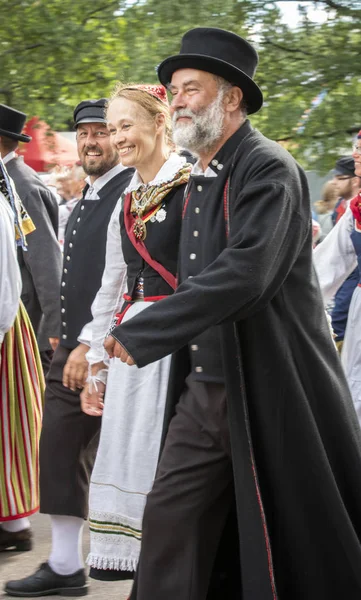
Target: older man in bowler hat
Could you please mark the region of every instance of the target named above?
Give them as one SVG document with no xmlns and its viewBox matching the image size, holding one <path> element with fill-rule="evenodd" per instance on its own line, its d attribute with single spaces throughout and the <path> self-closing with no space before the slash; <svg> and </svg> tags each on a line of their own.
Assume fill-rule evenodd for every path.
<svg viewBox="0 0 361 600">
<path fill-rule="evenodd" d="M 91 305 L 100 286 L 104 268 L 108 224 L 116 204 L 135 171 L 121 166 L 118 153 L 111 143 L 104 114 L 106 99 L 85 100 L 75 108 L 74 117 L 79 157 L 87 177 L 82 199 L 78 203 L 70 216 L 65 236 L 63 269 L 60 294 L 61 308 L 61 326 L 60 343 L 55 352 L 47 380 L 43 426 L 40 443 L 40 512 L 51 515 L 52 533 L 52 549 L 49 559 L 33 575 L 7 584 L 5 590 L 8 594 L 20 597 L 54 595 L 62 594 L 73 597 L 88 594 L 82 553 L 82 535 L 83 525 L 88 513 L 88 496 L 89 478 L 94 461 L 101 421 L 97 418 L 89 417 L 82 412 L 80 404 L 80 393 L 88 372 L 88 364 L 85 357 L 90 345 L 88 332 L 85 325 L 91 321 Z"/>
<path fill-rule="evenodd" d="M 58 233 L 58 205 L 55 197 L 50 190 L 46 187 L 33 169 L 25 164 L 22 157 L 17 156 L 16 151 L 20 142 L 29 143 L 32 137 L 22 133 L 26 118 L 25 114 L 13 108 L 0 104 L 0 152 L 9 174 L 15 183 L 16 189 L 26 209 L 34 222 L 36 229 L 27 239 L 27 251 L 18 248 L 18 258 L 22 280 L 22 294 L 21 298 L 27 310 L 37 338 L 45 375 L 49 368 L 52 352 L 58 342 L 60 322 L 59 315 L 59 290 L 61 275 L 61 265 L 62 259 L 61 250 L 57 239 Z"/>
<path fill-rule="evenodd" d="M 164 431 L 164 444 L 154 486 L 148 497 L 144 518 L 142 546 L 138 573 L 131 600 L 206 600 L 218 580 L 211 577 L 218 553 L 229 576 L 218 590 L 217 598 L 252 600 L 316 600 L 340 597 L 355 600 L 361 596 L 361 435 L 342 369 L 329 332 L 312 260 L 312 234 L 309 195 L 305 173 L 285 150 L 252 128 L 245 114 L 260 110 L 263 96 L 253 79 L 258 57 L 253 47 L 239 36 L 219 29 L 195 28 L 184 35 L 180 53 L 165 60 L 159 65 L 159 79 L 171 91 L 175 142 L 199 156 L 184 203 L 177 293 L 116 328 L 106 343 L 109 354 L 141 367 L 174 352 Z M 230 532 L 239 532 L 236 548 L 224 534 L 226 523 Z"/>
</svg>

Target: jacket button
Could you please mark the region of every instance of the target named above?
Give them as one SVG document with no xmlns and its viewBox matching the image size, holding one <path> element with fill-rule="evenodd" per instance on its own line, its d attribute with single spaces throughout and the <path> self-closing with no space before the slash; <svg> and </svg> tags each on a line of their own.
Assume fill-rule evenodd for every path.
<svg viewBox="0 0 361 600">
<path fill-rule="evenodd" d="M 65 308 L 62 308 L 61 311 L 61 313 L 65 313 L 66 312 Z"/>
<path fill-rule="evenodd" d="M 217 159 L 213 159 L 211 162 L 211 163 L 213 166 L 217 166 L 218 165 L 218 161 Z"/>
<path fill-rule="evenodd" d="M 65 334 L 63 334 L 62 337 L 62 339 L 67 339 L 67 335 Z"/>
<path fill-rule="evenodd" d="M 62 294 L 61 296 L 61 300 L 64 301 L 65 299 L 65 298 Z"/>
<path fill-rule="evenodd" d="M 218 171 L 219 170 L 222 170 L 223 169 L 223 165 L 219 163 L 217 166 Z"/>
<path fill-rule="evenodd" d="M 196 259 L 196 255 L 195 253 L 191 253 L 189 257 L 191 260 L 195 260 Z"/>
<path fill-rule="evenodd" d="M 200 208 L 198 207 L 195 208 L 195 213 L 198 214 L 200 213 Z"/>
<path fill-rule="evenodd" d="M 73 230 L 72 234 L 75 235 L 76 234 L 76 230 Z"/>
<path fill-rule="evenodd" d="M 81 207 L 81 210 L 84 210 L 85 206 L 83 204 Z"/>
<path fill-rule="evenodd" d="M 69 243 L 69 248 L 72 248 L 73 246 L 73 244 L 71 243 Z"/>
<path fill-rule="evenodd" d="M 197 186 L 197 191 L 201 192 L 203 189 L 204 188 L 200 185 Z"/>
<path fill-rule="evenodd" d="M 198 373 L 202 373 L 203 371 L 203 367 L 199 366 L 197 366 L 196 368 L 195 366 L 195 371 Z"/>
<path fill-rule="evenodd" d="M 70 261 L 70 257 L 69 254 L 66 258 L 67 261 Z"/>
<path fill-rule="evenodd" d="M 194 238 L 195 237 L 198 237 L 199 235 L 199 233 L 196 229 L 193 233 Z"/>
<path fill-rule="evenodd" d="M 194 351 L 198 351 L 199 348 L 198 345 L 194 344 L 191 345 L 191 350 Z"/>
<path fill-rule="evenodd" d="M 66 283 L 63 281 L 61 284 L 62 287 L 65 287 Z"/>
</svg>

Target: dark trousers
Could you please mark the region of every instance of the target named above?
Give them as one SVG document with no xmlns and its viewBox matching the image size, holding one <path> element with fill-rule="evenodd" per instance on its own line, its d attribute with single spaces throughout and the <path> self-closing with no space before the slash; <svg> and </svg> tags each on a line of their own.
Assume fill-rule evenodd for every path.
<svg viewBox="0 0 361 600">
<path fill-rule="evenodd" d="M 233 496 L 233 480 L 225 387 L 220 384 L 195 382 L 190 375 L 187 380 L 187 386 L 177 406 L 176 414 L 171 421 L 153 489 L 148 496 L 143 522 L 142 544 L 137 577 L 131 596 L 131 600 L 168 600 L 172 598 L 179 600 L 206 600 L 212 570 L 220 539 L 231 507 Z"/>
<path fill-rule="evenodd" d="M 90 474 L 94 464 L 98 444 L 101 421 L 100 417 L 91 417 L 82 412 L 80 404 L 80 391 L 73 392 L 62 385 L 63 370 L 71 350 L 58 345 L 47 378 L 43 424 L 40 442 L 40 512 L 48 514 L 75 516 L 87 519 L 88 511 L 88 495 Z"/>
</svg>

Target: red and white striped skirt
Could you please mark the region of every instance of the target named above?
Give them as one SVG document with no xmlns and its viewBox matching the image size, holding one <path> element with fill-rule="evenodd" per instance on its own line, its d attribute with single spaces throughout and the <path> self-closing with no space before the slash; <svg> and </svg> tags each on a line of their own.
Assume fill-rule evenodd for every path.
<svg viewBox="0 0 361 600">
<path fill-rule="evenodd" d="M 44 388 L 44 379 L 36 339 L 28 315 L 21 302 L 13 327 L 5 335 L 1 350 L 0 379 L 1 390 L 0 407 L 0 521 L 6 521 L 28 516 L 37 511 L 39 507 L 39 443 L 42 415 Z"/>
</svg>

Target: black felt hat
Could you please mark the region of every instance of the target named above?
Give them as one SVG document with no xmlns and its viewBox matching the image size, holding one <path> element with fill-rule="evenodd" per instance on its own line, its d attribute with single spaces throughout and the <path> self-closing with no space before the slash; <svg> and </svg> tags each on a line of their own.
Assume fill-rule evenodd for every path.
<svg viewBox="0 0 361 600">
<path fill-rule="evenodd" d="M 187 32 L 183 37 L 179 54 L 166 59 L 158 66 L 158 76 L 161 83 L 166 86 L 170 83 L 173 73 L 180 69 L 191 68 L 205 71 L 222 77 L 231 83 L 241 88 L 250 114 L 257 112 L 261 108 L 263 101 L 262 92 L 253 80 L 254 75 L 258 62 L 258 56 L 256 51 L 246 40 L 231 32 L 216 28 L 196 28 Z"/>
<path fill-rule="evenodd" d="M 106 123 L 105 113 L 105 109 L 108 101 L 105 97 L 97 100 L 85 100 L 78 104 L 74 111 L 74 123 L 75 129 L 81 123 L 90 123 L 95 122 L 102 123 Z"/>
<path fill-rule="evenodd" d="M 337 160 L 333 173 L 336 176 L 342 175 L 346 175 L 351 177 L 355 177 L 355 164 L 354 160 L 352 156 L 343 156 Z"/>
<path fill-rule="evenodd" d="M 27 143 L 31 141 L 32 138 L 29 136 L 21 133 L 25 123 L 27 115 L 19 111 L 5 105 L 0 104 L 0 136 L 2 135 L 9 138 L 25 142 Z"/>
</svg>

